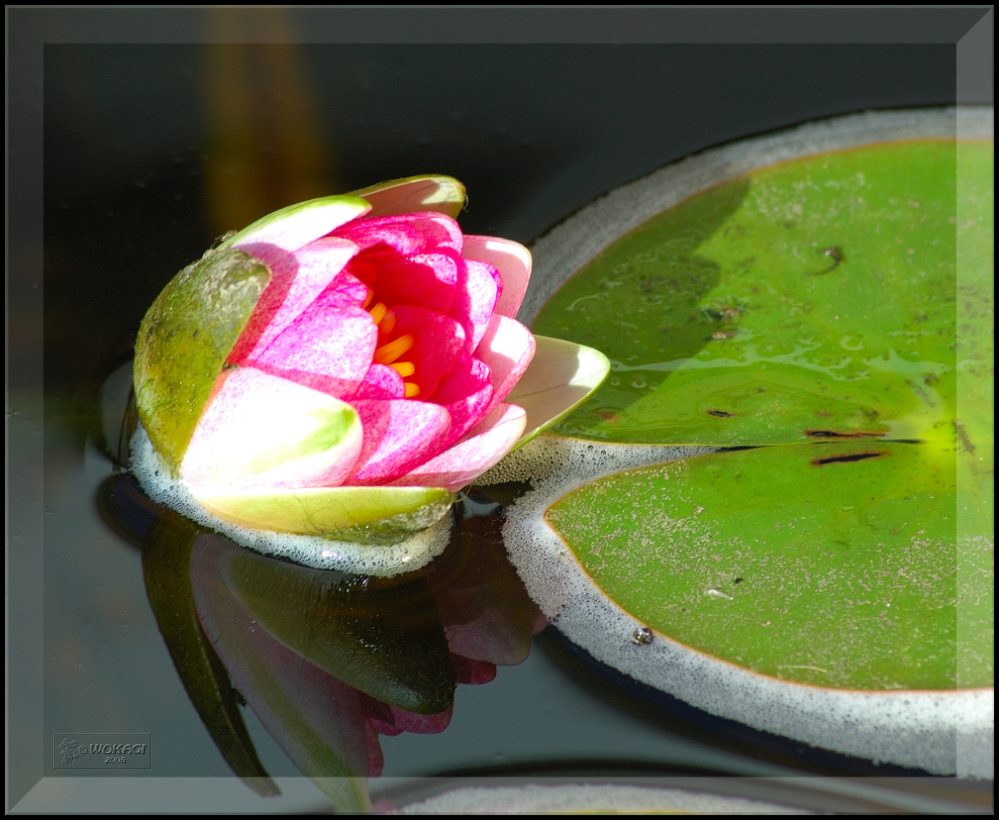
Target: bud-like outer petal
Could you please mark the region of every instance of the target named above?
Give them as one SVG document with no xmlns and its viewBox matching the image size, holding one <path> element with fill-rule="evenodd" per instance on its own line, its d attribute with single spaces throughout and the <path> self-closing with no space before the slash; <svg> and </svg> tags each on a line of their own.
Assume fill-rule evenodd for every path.
<svg viewBox="0 0 999 820">
<path fill-rule="evenodd" d="M 595 349 L 563 340 L 535 335 L 536 352 L 531 364 L 505 400 L 523 408 L 527 415 L 525 431 L 515 447 L 519 447 L 569 414 L 595 391 L 606 378 L 610 370 L 610 362 L 604 354 Z"/>
<path fill-rule="evenodd" d="M 456 218 L 466 202 L 466 191 L 464 185 L 458 180 L 446 175 L 421 175 L 382 182 L 349 193 L 354 196 L 363 198 L 371 204 L 370 216 L 380 216 L 428 211 L 434 211 Z"/>
<path fill-rule="evenodd" d="M 366 200 L 351 195 L 337 195 L 310 200 L 285 207 L 271 213 L 225 239 L 220 248 L 239 248 L 253 246 L 271 245 L 291 253 L 328 234 L 342 225 L 367 213 L 372 208 Z"/>
</svg>

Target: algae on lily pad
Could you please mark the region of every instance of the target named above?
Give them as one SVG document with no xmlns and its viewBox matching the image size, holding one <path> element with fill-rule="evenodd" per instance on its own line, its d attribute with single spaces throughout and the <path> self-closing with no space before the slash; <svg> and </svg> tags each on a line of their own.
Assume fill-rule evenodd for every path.
<svg viewBox="0 0 999 820">
<path fill-rule="evenodd" d="M 954 140 L 955 111 L 864 114 L 716 149 L 614 192 L 559 227 L 534 249 L 548 290 L 533 303 L 534 330 L 600 348 L 611 361 L 611 377 L 591 399 L 533 447 L 530 458 L 559 468 L 513 508 L 504 535 L 531 593 L 564 633 L 606 663 L 714 713 L 824 747 L 940 772 L 984 773 L 991 744 L 993 495 L 992 334 L 993 151 L 990 114 L 962 112 L 972 132 Z"/>
</svg>

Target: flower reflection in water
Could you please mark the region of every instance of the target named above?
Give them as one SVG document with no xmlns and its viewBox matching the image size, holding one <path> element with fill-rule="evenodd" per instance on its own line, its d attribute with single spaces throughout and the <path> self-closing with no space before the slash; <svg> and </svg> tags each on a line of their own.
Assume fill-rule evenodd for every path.
<svg viewBox="0 0 999 820">
<path fill-rule="evenodd" d="M 257 757 L 240 713 L 239 697 L 250 707 L 295 765 L 325 791 L 339 811 L 369 809 L 365 777 L 379 775 L 383 761 L 378 735 L 442 732 L 450 723 L 455 683 L 480 684 L 494 679 L 497 665 L 518 664 L 528 656 L 533 635 L 546 624 L 505 556 L 496 517 L 467 517 L 454 528 L 450 548 L 436 561 L 421 570 L 391 579 L 376 579 L 311 569 L 255 554 L 147 499 L 130 475 L 118 474 L 103 483 L 98 504 L 107 523 L 143 550 L 143 568 L 149 601 L 181 680 L 217 746 L 233 771 L 262 795 L 278 792 Z"/>
</svg>

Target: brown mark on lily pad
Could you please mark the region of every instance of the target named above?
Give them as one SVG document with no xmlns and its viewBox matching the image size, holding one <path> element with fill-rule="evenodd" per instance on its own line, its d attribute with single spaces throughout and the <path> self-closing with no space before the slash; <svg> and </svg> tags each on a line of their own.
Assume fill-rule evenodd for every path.
<svg viewBox="0 0 999 820">
<path fill-rule="evenodd" d="M 862 452 L 842 454 L 834 456 L 813 459 L 811 463 L 815 466 L 822 466 L 834 463 L 848 463 L 887 456 L 887 451 L 864 451 Z"/>
</svg>

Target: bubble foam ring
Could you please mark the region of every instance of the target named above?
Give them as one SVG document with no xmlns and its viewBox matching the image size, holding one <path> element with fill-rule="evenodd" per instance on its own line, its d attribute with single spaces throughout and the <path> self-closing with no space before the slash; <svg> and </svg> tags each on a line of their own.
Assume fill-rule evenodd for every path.
<svg viewBox="0 0 999 820">
<path fill-rule="evenodd" d="M 528 785 L 491 788 L 481 787 L 460 788 L 402 808 L 401 814 L 549 814 L 602 812 L 619 813 L 643 813 L 676 812 L 702 814 L 770 814 L 777 815 L 810 814 L 814 812 L 754 800 L 671 789 L 605 784 L 574 784 L 550 786 Z"/>
</svg>

